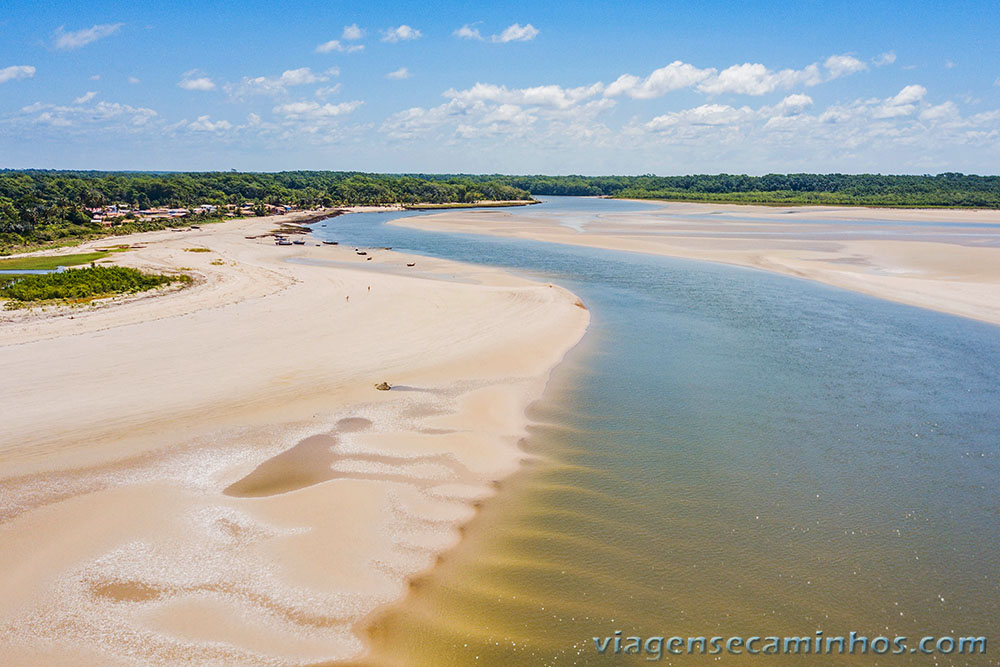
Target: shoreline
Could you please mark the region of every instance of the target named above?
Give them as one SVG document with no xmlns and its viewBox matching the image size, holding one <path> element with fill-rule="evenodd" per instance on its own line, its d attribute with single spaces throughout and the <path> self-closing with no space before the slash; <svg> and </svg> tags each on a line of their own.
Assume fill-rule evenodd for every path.
<svg viewBox="0 0 1000 667">
<path fill-rule="evenodd" d="M 651 200 L 630 200 L 651 204 L 649 212 L 611 212 L 597 216 L 582 230 L 560 225 L 557 218 L 531 214 L 515 216 L 492 212 L 450 213 L 396 220 L 392 224 L 433 231 L 482 234 L 714 262 L 779 273 L 910 305 L 1000 325 L 1000 212 L 926 209 L 887 210 L 837 207 L 779 208 L 746 205 L 662 202 Z M 821 227 L 808 221 L 818 213 L 831 224 Z M 899 224 L 889 232 L 875 222 L 887 220 Z"/>
<path fill-rule="evenodd" d="M 493 494 L 496 481 L 520 469 L 528 406 L 542 394 L 552 370 L 585 332 L 590 316 L 572 293 L 493 269 L 377 250 L 371 262 L 343 246 L 276 247 L 267 234 L 288 216 L 221 223 L 186 232 L 159 231 L 115 239 L 145 247 L 113 256 L 115 263 L 154 270 L 186 268 L 200 277 L 196 285 L 172 293 L 19 321 L 0 321 L 0 359 L 20 389 L 4 409 L 5 434 L 0 443 L 4 484 L 0 496 L 0 588 L 7 602 L 0 616 L 0 633 L 12 664 L 46 661 L 156 662 L 178 655 L 200 660 L 314 662 L 363 658 L 360 622 L 405 594 L 409 578 L 433 567 L 437 555 L 455 545 L 480 500 Z M 329 262 L 331 266 L 285 261 L 291 257 Z M 374 390 L 381 380 L 393 384 L 391 392 Z M 207 247 L 212 252 L 184 253 L 191 246 Z"/>
</svg>

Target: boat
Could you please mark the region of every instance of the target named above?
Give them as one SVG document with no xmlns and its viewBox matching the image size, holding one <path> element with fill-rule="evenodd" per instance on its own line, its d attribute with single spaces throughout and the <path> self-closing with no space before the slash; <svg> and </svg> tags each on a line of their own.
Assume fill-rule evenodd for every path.
<svg viewBox="0 0 1000 667">
<path fill-rule="evenodd" d="M 415 262 L 410 262 L 405 264 L 407 265 L 405 266 L 409 267 L 413 267 L 415 266 Z"/>
<path fill-rule="evenodd" d="M 338 245 L 338 242 L 336 241 L 323 240 L 323 244 L 328 245 Z"/>
<path fill-rule="evenodd" d="M 292 245 L 292 242 L 286 239 L 280 239 L 276 241 L 276 245 L 284 246 L 291 245 Z"/>
<path fill-rule="evenodd" d="M 305 241 L 306 240 L 298 239 L 291 242 L 297 245 L 305 245 Z"/>
<path fill-rule="evenodd" d="M 367 255 L 367 252 L 365 251 L 357 251 L 356 255 L 363 256 Z"/>
</svg>

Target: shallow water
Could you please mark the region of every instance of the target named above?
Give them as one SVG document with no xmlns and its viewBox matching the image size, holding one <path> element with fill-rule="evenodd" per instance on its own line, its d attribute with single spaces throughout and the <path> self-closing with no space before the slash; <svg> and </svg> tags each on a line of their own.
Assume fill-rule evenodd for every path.
<svg viewBox="0 0 1000 667">
<path fill-rule="evenodd" d="M 484 237 L 419 232 L 380 224 L 403 213 L 345 215 L 313 229 L 319 237 L 513 268 L 567 286 L 586 302 L 594 318 L 586 339 L 556 371 L 548 391 L 531 416 L 539 422 L 523 447 L 540 457 L 483 507 L 462 544 L 415 585 L 407 599 L 374 619 L 370 634 L 374 664 L 597 664 L 645 661 L 645 656 L 598 656 L 591 638 L 623 633 L 637 636 L 825 635 L 907 636 L 911 647 L 923 635 L 981 635 L 1000 643 L 996 619 L 1000 603 L 1000 328 L 759 271 L 659 257 Z M 576 221 L 636 203 L 572 198 L 552 200 L 530 212 L 564 213 Z M 998 658 L 993 644 L 987 657 L 887 655 L 878 661 L 889 664 L 990 664 Z M 709 657 L 677 656 L 675 661 L 698 665 Z M 855 664 L 873 664 L 876 655 L 855 657 Z M 785 657 L 782 664 L 799 664 L 804 658 Z"/>
</svg>

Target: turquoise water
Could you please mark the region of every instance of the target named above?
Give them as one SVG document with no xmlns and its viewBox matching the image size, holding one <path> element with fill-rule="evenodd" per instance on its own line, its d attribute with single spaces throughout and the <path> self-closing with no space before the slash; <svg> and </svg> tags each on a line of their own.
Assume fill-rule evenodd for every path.
<svg viewBox="0 0 1000 667">
<path fill-rule="evenodd" d="M 887 664 L 996 664 L 1000 583 L 1000 328 L 760 271 L 667 258 L 476 236 L 429 233 L 382 225 L 400 213 L 343 215 L 313 229 L 322 238 L 501 266 L 563 284 L 580 296 L 592 312 L 592 329 L 555 374 L 545 398 L 531 414 L 539 423 L 523 446 L 541 459 L 508 483 L 467 528 L 467 540 L 414 588 L 406 600 L 374 620 L 369 630 L 375 664 L 601 664 L 646 661 L 642 656 L 598 656 L 591 638 L 621 631 L 626 635 L 831 635 L 903 636 L 984 635 L 993 643 L 987 659 L 952 656 L 885 656 Z M 533 210 L 580 220 L 624 207 L 641 211 L 642 203 L 572 198 L 551 200 Z M 676 660 L 690 665 L 709 660 L 695 656 Z M 799 665 L 800 657 L 764 659 Z M 854 658 L 856 664 L 874 664 L 872 655 Z"/>
</svg>

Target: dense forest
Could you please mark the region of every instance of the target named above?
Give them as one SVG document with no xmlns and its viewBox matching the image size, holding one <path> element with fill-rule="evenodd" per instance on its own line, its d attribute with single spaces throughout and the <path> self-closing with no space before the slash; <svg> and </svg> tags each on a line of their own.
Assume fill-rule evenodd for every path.
<svg viewBox="0 0 1000 667">
<path fill-rule="evenodd" d="M 905 207 L 945 207 L 1000 208 L 1000 177 L 944 173 L 938 175 L 818 174 L 771 174 L 760 176 L 721 174 L 658 177 L 653 175 L 592 177 L 584 176 L 508 176 L 500 175 L 466 176 L 462 178 L 502 184 L 529 191 L 532 195 L 583 195 L 666 200 L 775 204 L 815 204 Z M 451 178 L 451 176 L 428 176 L 422 178 Z"/>
<path fill-rule="evenodd" d="M 490 179 L 456 177 L 428 179 L 405 175 L 366 174 L 354 172 L 319 172 L 243 173 L 232 172 L 176 173 L 16 170 L 0 170 L 0 250 L 8 252 L 54 241 L 150 230 L 189 224 L 193 221 L 221 217 L 226 210 L 238 211 L 247 203 L 255 213 L 264 214 L 266 204 L 299 208 L 418 203 L 441 203 L 531 199 L 527 191 Z M 130 213 L 117 218 L 113 227 L 92 222 L 95 210 L 114 205 L 127 207 Z M 190 209 L 204 205 L 215 207 L 179 218 L 142 216 L 139 211 L 157 208 Z"/>
<path fill-rule="evenodd" d="M 0 170 L 0 252 L 9 252 L 57 241 L 127 233 L 189 224 L 195 219 L 218 218 L 228 214 L 262 213 L 276 205 L 307 208 L 360 205 L 470 202 L 531 199 L 532 195 L 581 195 L 736 203 L 862 205 L 871 206 L 1000 208 L 1000 177 L 945 173 L 937 175 L 809 174 L 650 176 L 529 176 L 441 174 L 369 174 L 357 172 L 299 171 L 272 173 L 213 172 L 182 173 L 15 170 Z M 130 211 L 116 218 L 113 226 L 94 222 L 94 211 L 114 204 Z M 194 209 L 209 206 L 181 217 L 152 218 L 139 212 L 155 208 Z"/>
</svg>

